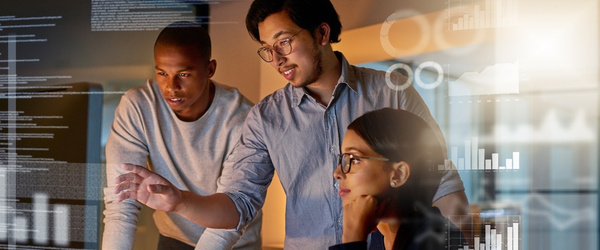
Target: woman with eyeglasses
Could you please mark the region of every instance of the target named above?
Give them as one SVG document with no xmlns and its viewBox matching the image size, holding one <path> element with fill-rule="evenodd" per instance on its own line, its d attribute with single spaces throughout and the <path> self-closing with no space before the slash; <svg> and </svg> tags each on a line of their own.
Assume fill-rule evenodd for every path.
<svg viewBox="0 0 600 250">
<path fill-rule="evenodd" d="M 403 110 L 387 108 L 366 113 L 351 123 L 343 139 L 339 164 L 333 175 L 339 182 L 339 192 L 343 205 L 343 229 L 342 244 L 330 247 L 330 249 L 411 249 L 446 249 L 454 240 L 464 244 L 460 230 L 440 214 L 440 210 L 432 206 L 432 198 L 438 188 L 442 174 L 437 167 L 444 164 L 443 149 L 429 125 L 416 115 Z M 369 243 L 367 244 L 368 235 L 374 230 Z"/>
</svg>

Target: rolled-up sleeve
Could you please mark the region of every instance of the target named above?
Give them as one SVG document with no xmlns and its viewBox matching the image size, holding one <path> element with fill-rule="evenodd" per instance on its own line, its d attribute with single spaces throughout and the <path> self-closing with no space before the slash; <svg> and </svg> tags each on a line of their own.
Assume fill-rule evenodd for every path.
<svg viewBox="0 0 600 250">
<path fill-rule="evenodd" d="M 258 107 L 254 106 L 250 112 L 244 124 L 241 138 L 235 147 L 232 153 L 224 163 L 222 175 L 219 179 L 217 192 L 224 193 L 230 197 L 234 203 L 240 215 L 239 223 L 236 228 L 238 230 L 243 230 L 254 218 L 264 204 L 267 189 L 272 180 L 274 172 L 273 164 L 269 155 L 269 151 L 263 139 L 264 134 L 261 116 Z"/>
</svg>

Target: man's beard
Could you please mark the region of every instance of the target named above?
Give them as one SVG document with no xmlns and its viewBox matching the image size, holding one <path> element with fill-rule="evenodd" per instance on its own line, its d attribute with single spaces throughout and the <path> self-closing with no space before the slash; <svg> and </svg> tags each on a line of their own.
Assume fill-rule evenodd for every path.
<svg viewBox="0 0 600 250">
<path fill-rule="evenodd" d="M 296 86 L 299 87 L 305 87 L 317 81 L 318 79 L 321 75 L 323 70 L 322 63 L 322 53 L 318 48 L 318 47 L 315 40 L 313 48 L 314 56 L 313 55 L 314 66 L 312 70 L 312 74 L 308 76 L 307 80 L 298 85 Z"/>
</svg>

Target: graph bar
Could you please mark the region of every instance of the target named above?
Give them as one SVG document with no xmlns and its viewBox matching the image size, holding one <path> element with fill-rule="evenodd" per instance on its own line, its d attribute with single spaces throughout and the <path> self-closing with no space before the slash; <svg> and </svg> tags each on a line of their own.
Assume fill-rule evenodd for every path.
<svg viewBox="0 0 600 250">
<path fill-rule="evenodd" d="M 7 192 L 8 188 L 7 181 L 7 172 L 6 168 L 2 167 L 0 167 L 0 208 L 6 208 L 7 206 Z M 8 223 L 7 218 L 7 213 L 3 212 L 4 213 L 0 213 L 0 241 L 7 241 L 8 237 L 7 233 Z"/>
<path fill-rule="evenodd" d="M 497 153 L 492 153 L 492 169 L 498 169 L 499 165 L 499 154 Z"/>
<path fill-rule="evenodd" d="M 28 234 L 29 230 L 27 224 L 28 226 L 28 219 L 22 216 L 15 216 L 13 219 L 14 226 L 13 231 L 13 235 L 15 242 L 20 243 L 25 243 L 27 242 L 29 237 Z"/>
<path fill-rule="evenodd" d="M 513 223 L 513 228 L 512 226 L 513 234 L 513 250 L 519 250 L 519 223 Z"/>
<path fill-rule="evenodd" d="M 474 11 L 473 9 L 474 15 L 474 28 L 476 29 L 480 28 L 480 14 L 481 12 L 479 3 L 474 5 Z"/>
<path fill-rule="evenodd" d="M 513 152 L 513 169 L 518 169 L 520 168 L 519 163 L 519 152 Z"/>
<path fill-rule="evenodd" d="M 485 169 L 488 170 L 492 169 L 492 160 L 490 159 L 485 159 Z"/>
<path fill-rule="evenodd" d="M 469 168 L 470 170 L 472 165 L 471 162 L 471 154 L 472 140 L 465 140 L 465 161 L 465 169 L 469 170 Z"/>
<path fill-rule="evenodd" d="M 496 0 L 492 0 L 491 3 L 489 11 L 490 11 L 490 28 L 492 27 L 496 27 L 497 25 L 496 19 L 497 17 L 496 6 L 497 8 L 497 2 Z"/>
<path fill-rule="evenodd" d="M 503 245 L 502 244 L 502 234 L 498 233 L 496 236 L 495 249 L 500 250 L 501 250 Z"/>
<path fill-rule="evenodd" d="M 497 239 L 497 234 L 496 229 L 491 229 L 490 236 L 490 245 L 492 250 L 496 250 L 497 248 L 496 242 L 497 243 L 496 237 Z"/>
<path fill-rule="evenodd" d="M 458 169 L 460 170 L 464 170 L 465 168 L 465 163 L 464 158 L 459 158 L 458 161 Z"/>
<path fill-rule="evenodd" d="M 474 237 L 474 250 L 480 250 L 480 246 L 479 241 L 480 243 L 480 237 Z M 483 250 L 482 248 L 481 250 Z"/>
<path fill-rule="evenodd" d="M 487 10 L 486 15 L 486 23 L 485 27 L 487 28 L 491 27 L 491 0 L 486 0 L 485 3 L 485 10 Z"/>
<path fill-rule="evenodd" d="M 506 169 L 513 169 L 513 166 L 512 159 L 506 159 Z"/>
<path fill-rule="evenodd" d="M 477 159 L 478 140 L 478 138 L 476 137 L 472 137 L 471 140 L 471 148 L 472 166 L 471 164 L 472 169 L 477 169 L 478 164 Z"/>
<path fill-rule="evenodd" d="M 478 165 L 480 170 L 484 169 L 485 165 L 485 149 L 478 149 L 479 157 L 479 161 Z"/>
<path fill-rule="evenodd" d="M 485 250 L 491 250 L 491 225 L 485 225 Z"/>
<path fill-rule="evenodd" d="M 513 250 L 513 228 L 511 227 L 507 227 L 507 250 Z"/>
<path fill-rule="evenodd" d="M 54 241 L 55 245 L 60 246 L 68 246 L 70 238 L 69 237 L 69 222 L 70 218 L 69 213 L 69 207 L 66 205 L 55 205 L 54 208 Z"/>
<path fill-rule="evenodd" d="M 48 194 L 39 193 L 35 193 L 33 199 L 33 212 L 34 242 L 37 244 L 46 245 L 49 239 L 48 235 L 49 213 L 48 215 L 49 207 L 48 203 L 49 199 Z"/>
</svg>

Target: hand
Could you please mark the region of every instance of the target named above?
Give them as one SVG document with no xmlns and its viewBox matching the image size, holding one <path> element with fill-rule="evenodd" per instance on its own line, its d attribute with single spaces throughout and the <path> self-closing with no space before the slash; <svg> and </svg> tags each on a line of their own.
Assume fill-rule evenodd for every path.
<svg viewBox="0 0 600 250">
<path fill-rule="evenodd" d="M 386 199 L 380 204 L 374 196 L 370 195 L 362 195 L 343 207 L 343 230 L 342 243 L 345 243 L 359 241 L 366 241 L 368 235 L 375 230 L 381 216 L 388 202 Z"/>
<path fill-rule="evenodd" d="M 116 187 L 115 188 L 115 194 L 119 194 L 117 200 L 120 201 L 127 199 L 135 199 L 149 207 L 159 211 L 174 212 L 179 206 L 183 204 L 183 192 L 177 188 L 171 183 L 161 176 L 141 166 L 130 164 L 122 164 L 121 168 L 131 172 L 118 176 L 115 180 Z"/>
</svg>

